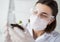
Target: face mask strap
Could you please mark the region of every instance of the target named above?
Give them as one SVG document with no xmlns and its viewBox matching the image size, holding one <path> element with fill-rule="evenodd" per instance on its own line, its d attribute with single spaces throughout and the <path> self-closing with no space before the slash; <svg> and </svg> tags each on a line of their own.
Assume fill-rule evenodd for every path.
<svg viewBox="0 0 60 42">
<path fill-rule="evenodd" d="M 50 17 L 54 19 L 55 17 L 56 16 L 52 16 Z"/>
</svg>

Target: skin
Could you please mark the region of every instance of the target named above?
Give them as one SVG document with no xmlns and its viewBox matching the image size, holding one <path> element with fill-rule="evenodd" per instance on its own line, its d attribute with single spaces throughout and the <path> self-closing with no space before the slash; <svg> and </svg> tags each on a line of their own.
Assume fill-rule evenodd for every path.
<svg viewBox="0 0 60 42">
<path fill-rule="evenodd" d="M 39 3 L 34 6 L 40 10 L 38 11 L 42 11 L 46 13 L 48 14 L 46 15 L 52 15 L 52 9 L 48 6 L 44 4 Z M 37 30 L 32 30 L 33 32 L 33 38 L 35 39 L 40 36 L 44 34 L 45 33 L 44 30 L 36 31 Z M 54 20 L 55 19 L 51 18 L 49 23 L 48 24 L 48 25 L 52 23 Z M 39 13 L 35 14 L 35 15 L 39 17 L 41 15 Z M 48 21 L 48 19 L 43 18 L 41 19 L 46 19 L 44 20 Z"/>
</svg>

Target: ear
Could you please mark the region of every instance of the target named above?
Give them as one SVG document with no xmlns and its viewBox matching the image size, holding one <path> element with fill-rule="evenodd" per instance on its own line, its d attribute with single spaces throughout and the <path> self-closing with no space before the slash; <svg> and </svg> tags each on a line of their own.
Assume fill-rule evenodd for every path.
<svg viewBox="0 0 60 42">
<path fill-rule="evenodd" d="M 55 19 L 53 18 L 51 18 L 48 24 L 50 25 L 53 21 L 54 22 Z"/>
</svg>

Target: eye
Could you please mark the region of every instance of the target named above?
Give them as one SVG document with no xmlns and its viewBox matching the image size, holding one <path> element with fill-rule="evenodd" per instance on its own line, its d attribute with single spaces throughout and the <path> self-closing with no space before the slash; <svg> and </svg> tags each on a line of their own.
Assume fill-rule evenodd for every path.
<svg viewBox="0 0 60 42">
<path fill-rule="evenodd" d="M 48 15 L 46 14 L 41 14 L 41 17 L 48 18 Z"/>
</svg>

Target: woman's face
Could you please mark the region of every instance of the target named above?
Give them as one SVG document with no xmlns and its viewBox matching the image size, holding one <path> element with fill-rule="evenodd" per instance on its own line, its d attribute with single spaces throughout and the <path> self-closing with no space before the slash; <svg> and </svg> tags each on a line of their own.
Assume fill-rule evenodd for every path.
<svg viewBox="0 0 60 42">
<path fill-rule="evenodd" d="M 48 21 L 50 20 L 51 21 L 47 24 L 51 24 L 54 20 L 54 16 L 52 16 L 52 9 L 48 6 L 44 4 L 38 3 L 38 5 L 37 3 L 33 9 L 32 13 L 34 14 L 32 15 L 35 15 L 40 18 L 45 20 Z"/>
</svg>

